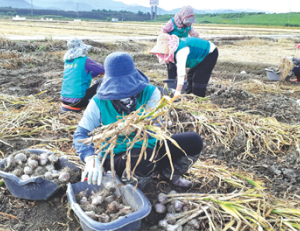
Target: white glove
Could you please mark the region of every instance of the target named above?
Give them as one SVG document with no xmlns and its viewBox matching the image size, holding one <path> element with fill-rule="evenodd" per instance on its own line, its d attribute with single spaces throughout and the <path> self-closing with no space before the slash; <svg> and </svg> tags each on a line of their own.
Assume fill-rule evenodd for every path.
<svg viewBox="0 0 300 231">
<path fill-rule="evenodd" d="M 176 89 L 174 96 L 181 95 L 181 91 L 177 91 Z"/>
<path fill-rule="evenodd" d="M 99 186 L 101 184 L 103 173 L 102 173 L 103 171 L 100 167 L 101 163 L 98 157 L 93 155 L 91 156 L 89 156 L 84 159 L 86 164 L 85 163 L 85 168 L 83 173 L 82 174 L 82 183 L 87 177 L 87 183 L 91 185 L 91 181 L 95 186 L 96 182 Z M 95 165 L 94 163 L 95 161 Z"/>
<path fill-rule="evenodd" d="M 136 130 L 137 129 L 133 127 L 129 125 L 129 127 L 127 123 L 128 122 L 123 122 L 121 123 L 118 124 L 118 129 L 120 132 L 121 130 L 120 135 L 127 136 L 128 136 Z"/>
</svg>

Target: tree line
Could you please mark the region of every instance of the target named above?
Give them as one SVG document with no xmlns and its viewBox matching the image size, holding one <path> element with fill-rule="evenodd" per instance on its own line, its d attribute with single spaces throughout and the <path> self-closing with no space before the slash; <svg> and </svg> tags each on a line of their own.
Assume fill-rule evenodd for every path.
<svg viewBox="0 0 300 231">
<path fill-rule="evenodd" d="M 41 9 L 34 9 L 33 12 L 34 17 L 39 16 L 55 18 L 76 18 L 87 19 L 106 20 L 110 21 L 112 17 L 113 18 L 117 18 L 124 21 L 143 21 L 150 20 L 150 13 L 144 13 L 140 11 L 137 13 L 126 11 L 118 11 L 108 10 L 102 9 L 104 10 L 81 11 L 76 12 L 76 11 L 51 10 Z M 14 16 L 17 15 L 31 17 L 31 9 L 18 9 L 9 7 L 7 8 L 0 7 L 0 15 Z"/>
</svg>

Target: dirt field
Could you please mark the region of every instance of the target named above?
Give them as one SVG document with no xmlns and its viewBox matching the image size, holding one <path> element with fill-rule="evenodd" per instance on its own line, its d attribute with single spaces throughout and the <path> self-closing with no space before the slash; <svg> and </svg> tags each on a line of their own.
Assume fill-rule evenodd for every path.
<svg viewBox="0 0 300 231">
<path fill-rule="evenodd" d="M 296 50 L 294 44 L 300 41 L 295 37 L 287 39 L 263 39 L 231 38 L 218 37 L 211 40 L 218 46 L 220 57 L 213 72 L 207 92 L 208 102 L 217 108 L 210 116 L 217 117 L 218 110 L 236 116 L 243 115 L 250 118 L 259 118 L 267 121 L 273 118 L 284 126 L 290 127 L 290 142 L 280 146 L 282 152 L 263 151 L 258 143 L 253 142 L 253 147 L 249 155 L 244 155 L 248 147 L 249 127 L 244 127 L 244 132 L 233 136 L 229 146 L 214 141 L 215 137 L 212 132 L 199 126 L 199 131 L 205 142 L 200 161 L 204 163 L 222 164 L 230 169 L 240 170 L 249 175 L 254 175 L 265 183 L 267 192 L 279 198 L 300 197 L 299 187 L 300 179 L 299 144 L 291 139 L 299 135 L 300 107 L 296 102 L 300 97 L 300 83 L 281 83 L 268 81 L 264 69 L 268 67 L 278 67 L 281 59 L 286 56 L 300 57 L 300 51 Z M 49 149 L 68 156 L 78 167 L 83 167 L 72 146 L 72 135 L 82 114 L 60 113 L 60 94 L 63 66 L 62 58 L 67 48 L 64 40 L 33 41 L 14 41 L 3 38 L 0 43 L 0 157 L 4 157 L 15 151 L 28 147 Z M 0 229 L 24 231 L 35 230 L 81 230 L 78 220 L 69 208 L 64 189 L 47 201 L 30 201 L 15 199 L 5 187 L 0 187 Z M 13 23 L 4 20 L 1 24 L 1 33 L 6 37 L 13 35 L 24 36 L 69 36 L 74 35 L 107 36 L 120 33 L 116 31 L 117 26 L 122 28 L 122 35 L 133 36 L 132 31 L 138 36 L 152 36 L 158 34 L 161 26 L 129 23 L 125 28 L 123 24 L 101 23 L 90 23 L 90 28 L 84 23 L 77 25 L 73 23 L 65 24 Z M 104 42 L 85 40 L 87 44 L 94 45 L 89 56 L 102 64 L 107 55 L 115 51 L 127 51 L 133 56 L 137 68 L 144 72 L 153 84 L 162 86 L 162 80 L 167 78 L 166 67 L 159 64 L 156 57 L 148 54 L 149 49 L 154 45 L 154 41 L 136 41 Z M 196 26 L 196 30 L 205 35 L 294 34 L 299 33 L 297 29 L 261 28 L 200 27 Z M 211 193 L 217 191 L 228 194 L 236 189 L 231 187 L 222 187 L 203 176 L 196 178 L 190 173 L 195 182 L 191 192 Z M 144 192 L 153 205 L 157 202 L 156 195 L 160 192 L 169 192 L 172 188 L 167 182 L 160 182 L 154 178 Z M 162 216 L 153 212 L 143 220 L 141 230 L 160 230 L 156 225 Z M 272 126 L 276 127 L 278 122 L 272 122 Z M 185 191 L 176 188 L 180 193 Z"/>
</svg>

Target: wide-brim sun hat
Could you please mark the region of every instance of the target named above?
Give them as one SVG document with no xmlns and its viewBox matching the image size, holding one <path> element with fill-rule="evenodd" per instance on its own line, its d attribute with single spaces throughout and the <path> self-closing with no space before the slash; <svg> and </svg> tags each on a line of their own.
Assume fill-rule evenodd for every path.
<svg viewBox="0 0 300 231">
<path fill-rule="evenodd" d="M 197 23 L 197 21 L 195 17 L 194 16 L 190 16 L 190 17 L 185 18 L 183 22 L 185 24 L 187 24 L 190 23 L 188 24 Z"/>
<path fill-rule="evenodd" d="M 82 42 L 82 40 L 77 38 L 73 38 L 67 42 L 68 50 L 64 56 L 64 60 L 71 60 L 76 58 L 88 56 L 87 55 L 92 46 L 86 44 Z"/>
<path fill-rule="evenodd" d="M 142 72 L 135 68 L 134 62 L 132 57 L 128 53 L 122 52 L 116 52 L 107 56 L 104 63 L 105 75 L 102 82 L 101 86 L 97 90 L 97 97 L 103 100 L 118 100 L 131 97 L 136 95 L 143 91 L 149 84 L 149 79 Z"/>
<path fill-rule="evenodd" d="M 157 42 L 155 46 L 151 49 L 149 53 L 152 54 L 169 54 L 169 50 L 167 41 L 166 34 L 160 34 L 157 38 Z"/>
</svg>

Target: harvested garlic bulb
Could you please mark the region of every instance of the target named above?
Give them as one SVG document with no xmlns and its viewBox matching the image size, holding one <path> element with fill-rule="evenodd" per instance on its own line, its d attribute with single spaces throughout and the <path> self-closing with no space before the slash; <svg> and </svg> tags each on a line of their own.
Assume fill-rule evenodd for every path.
<svg viewBox="0 0 300 231">
<path fill-rule="evenodd" d="M 165 212 L 166 211 L 166 207 L 162 204 L 161 203 L 157 203 L 155 206 L 155 210 L 157 213 L 161 213 L 160 214 Z"/>
<path fill-rule="evenodd" d="M 58 156 L 57 156 L 54 154 L 51 155 L 50 154 L 48 158 L 51 163 L 56 163 L 58 160 L 59 159 Z"/>
<path fill-rule="evenodd" d="M 21 153 L 17 154 L 14 158 L 16 162 L 20 165 L 27 161 L 27 157 L 24 153 Z"/>
<path fill-rule="evenodd" d="M 25 175 L 31 175 L 33 172 L 31 167 L 27 166 L 24 168 L 24 171 Z"/>
<path fill-rule="evenodd" d="M 70 177 L 70 174 L 67 172 L 62 172 L 60 173 L 58 178 L 60 182 L 64 183 L 69 181 Z"/>
<path fill-rule="evenodd" d="M 159 193 L 158 196 L 158 201 L 161 203 L 166 202 L 168 200 L 167 195 L 163 193 Z"/>
</svg>

